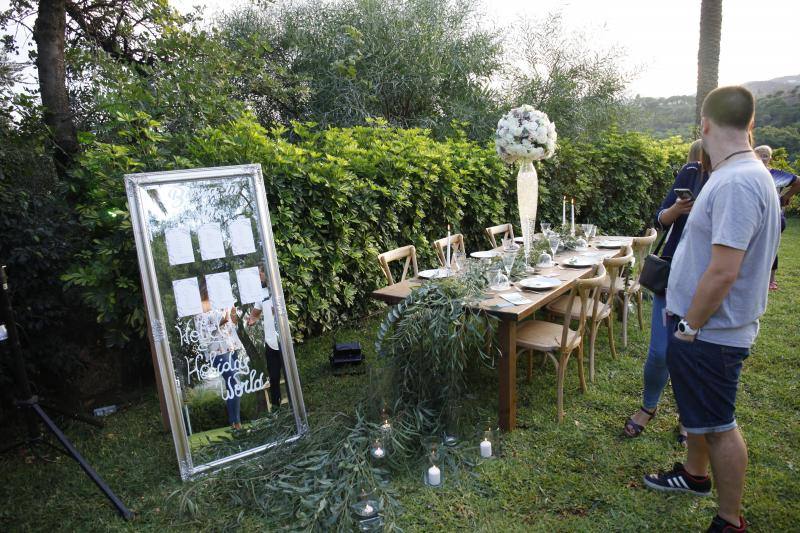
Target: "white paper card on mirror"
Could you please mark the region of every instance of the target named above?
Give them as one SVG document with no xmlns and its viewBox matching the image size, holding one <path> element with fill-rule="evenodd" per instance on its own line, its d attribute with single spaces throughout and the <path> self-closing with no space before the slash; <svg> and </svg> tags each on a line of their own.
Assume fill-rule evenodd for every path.
<svg viewBox="0 0 800 533">
<path fill-rule="evenodd" d="M 173 290 L 178 318 L 200 314 L 203 310 L 197 277 L 173 280 Z"/>
<path fill-rule="evenodd" d="M 199 227 L 198 232 L 201 256 L 203 260 L 215 259 L 225 257 L 225 252 L 221 230 L 219 223 L 208 223 Z"/>
<path fill-rule="evenodd" d="M 263 299 L 263 291 L 261 283 L 258 266 L 236 270 L 237 283 L 239 292 L 239 300 L 241 304 L 249 304 L 259 302 Z"/>
<path fill-rule="evenodd" d="M 205 276 L 210 304 L 213 309 L 227 309 L 233 306 L 235 302 L 232 291 L 229 272 L 222 272 L 224 273 L 209 274 Z"/>
<path fill-rule="evenodd" d="M 171 265 L 177 265 L 195 262 L 195 258 L 189 229 L 185 227 L 171 228 L 165 231 L 165 237 L 169 263 Z"/>
<path fill-rule="evenodd" d="M 232 251 L 233 255 L 242 255 L 252 253 L 256 251 L 251 221 L 250 218 L 243 217 L 237 219 L 230 223 L 229 227 Z"/>
</svg>

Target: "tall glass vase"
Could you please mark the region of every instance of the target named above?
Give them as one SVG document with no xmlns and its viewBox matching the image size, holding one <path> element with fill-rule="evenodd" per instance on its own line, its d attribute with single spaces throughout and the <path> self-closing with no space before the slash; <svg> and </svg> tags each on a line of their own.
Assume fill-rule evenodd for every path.
<svg viewBox="0 0 800 533">
<path fill-rule="evenodd" d="M 517 186 L 518 208 L 523 239 L 526 269 L 530 269 L 530 254 L 532 247 L 538 203 L 538 179 L 537 172 L 531 160 L 523 160 L 520 164 L 517 180 Z"/>
</svg>

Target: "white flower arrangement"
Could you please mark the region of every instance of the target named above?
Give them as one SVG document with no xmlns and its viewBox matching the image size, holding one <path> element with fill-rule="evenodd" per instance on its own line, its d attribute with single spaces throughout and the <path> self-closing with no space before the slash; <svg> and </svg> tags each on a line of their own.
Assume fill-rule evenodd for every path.
<svg viewBox="0 0 800 533">
<path fill-rule="evenodd" d="M 496 132 L 495 141 L 497 153 L 505 162 L 512 163 L 519 160 L 538 160 L 550 158 L 555 153 L 557 136 L 555 124 L 549 120 L 547 114 L 537 110 L 528 104 L 513 109 L 499 120 Z"/>
</svg>

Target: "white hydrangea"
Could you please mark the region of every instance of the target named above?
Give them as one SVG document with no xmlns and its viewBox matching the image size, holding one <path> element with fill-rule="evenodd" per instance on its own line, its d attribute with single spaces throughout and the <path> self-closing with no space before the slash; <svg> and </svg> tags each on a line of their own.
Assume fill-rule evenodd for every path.
<svg viewBox="0 0 800 533">
<path fill-rule="evenodd" d="M 512 110 L 501 118 L 497 126 L 495 142 L 497 152 L 504 161 L 511 163 L 520 160 L 537 160 L 549 158 L 555 153 L 557 137 L 555 124 L 551 122 L 546 114 L 527 104 Z"/>
</svg>

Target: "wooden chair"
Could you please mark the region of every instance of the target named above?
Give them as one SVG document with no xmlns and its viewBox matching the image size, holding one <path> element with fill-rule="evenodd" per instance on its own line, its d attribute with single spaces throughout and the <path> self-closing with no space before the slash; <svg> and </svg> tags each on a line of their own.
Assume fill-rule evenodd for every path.
<svg viewBox="0 0 800 533">
<path fill-rule="evenodd" d="M 614 286 L 614 293 L 622 304 L 622 346 L 627 348 L 628 312 L 629 302 L 634 301 L 637 308 L 637 316 L 640 328 L 643 329 L 643 290 L 639 282 L 639 277 L 645 259 L 650 252 L 651 247 L 657 236 L 656 229 L 649 228 L 644 237 L 634 237 L 632 244 L 633 255 L 635 260 L 631 268 L 630 275 L 620 277 Z"/>
<path fill-rule="evenodd" d="M 610 306 L 609 323 L 609 341 L 613 359 L 617 356 L 615 345 L 613 330 L 614 312 L 613 308 L 615 295 L 619 292 L 620 288 L 625 287 L 629 284 L 630 277 L 629 273 L 630 269 L 634 262 L 634 257 L 631 245 L 627 245 L 622 248 L 623 255 L 619 257 L 605 258 L 603 263 L 607 271 L 608 279 L 608 283 L 602 290 L 609 295 L 608 302 Z M 623 346 L 626 346 L 627 339 L 624 332 L 627 322 L 627 302 L 623 310 Z"/>
<path fill-rule="evenodd" d="M 586 388 L 583 364 L 584 355 L 582 333 L 584 329 L 590 302 L 596 307 L 597 296 L 606 278 L 604 267 L 599 265 L 594 277 L 587 279 L 577 279 L 568 296 L 566 308 L 570 311 L 564 316 L 563 324 L 557 324 L 549 321 L 533 320 L 520 324 L 517 331 L 517 348 L 522 352 L 528 351 L 528 367 L 527 378 L 530 382 L 532 375 L 532 360 L 533 352 L 544 353 L 556 363 L 557 375 L 557 410 L 558 422 L 562 421 L 564 416 L 563 401 L 563 392 L 567 363 L 573 351 L 578 350 L 578 372 L 581 390 L 585 392 Z M 577 319 L 578 325 L 575 330 L 570 327 L 573 319 Z M 572 312 L 577 302 L 577 316 Z M 556 352 L 558 356 L 557 361 L 555 356 Z"/>
<path fill-rule="evenodd" d="M 413 273 L 415 277 L 418 275 L 418 267 L 415 247 L 412 245 L 407 245 L 378 255 L 378 260 L 381 267 L 386 278 L 388 285 L 393 285 L 395 281 L 390 269 L 389 263 L 400 260 L 405 259 L 400 282 L 404 281 L 408 272 L 409 264 L 413 266 Z"/>
<path fill-rule="evenodd" d="M 448 242 L 447 236 L 434 242 L 433 246 L 436 252 L 440 267 L 446 267 L 446 253 Z M 451 262 L 453 259 L 453 254 L 455 254 L 457 250 L 466 253 L 465 248 L 464 239 L 462 234 L 453 234 L 450 236 L 451 254 Z"/>
<path fill-rule="evenodd" d="M 613 299 L 608 294 L 607 288 L 611 282 L 606 277 L 600 287 L 594 288 L 594 292 L 590 297 L 590 305 L 586 308 L 587 322 L 586 326 L 589 331 L 589 367 L 590 381 L 595 382 L 595 347 L 597 334 L 601 323 L 605 321 L 608 331 L 613 357 L 616 358 L 616 353 L 613 341 L 613 322 L 611 317 L 613 304 Z M 546 309 L 550 314 L 561 316 L 566 315 L 571 295 L 565 295 L 548 304 Z M 579 316 L 581 301 L 573 300 L 571 316 Z M 607 272 L 604 266 L 600 265 L 597 273 L 607 276 Z M 605 300 L 601 297 L 605 295 Z"/>
<path fill-rule="evenodd" d="M 502 233 L 503 235 L 503 239 L 509 238 L 513 240 L 514 239 L 513 224 L 507 223 L 486 228 L 485 229 L 485 233 L 493 249 L 498 247 L 495 236 Z"/>
</svg>

